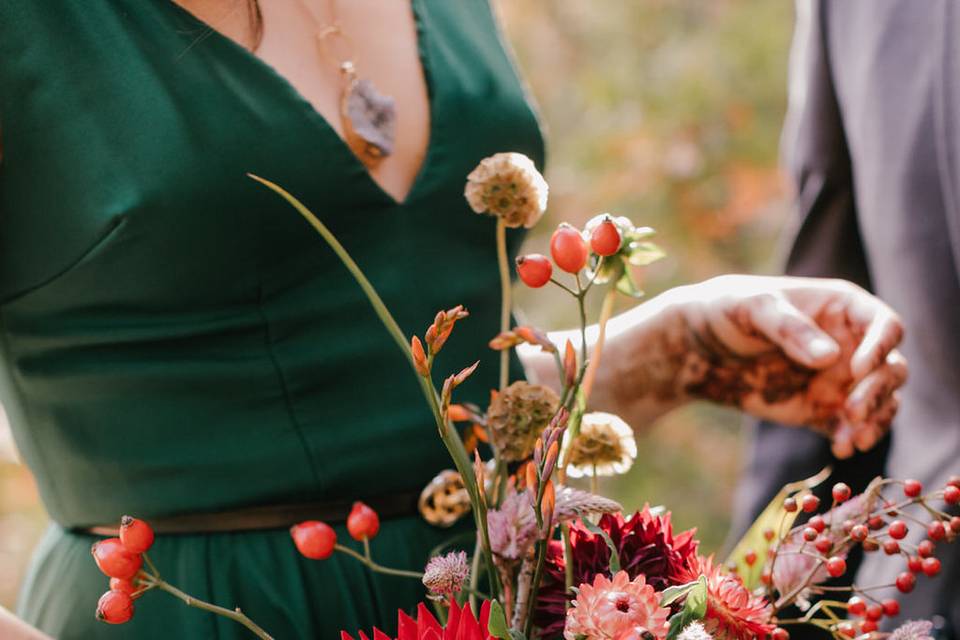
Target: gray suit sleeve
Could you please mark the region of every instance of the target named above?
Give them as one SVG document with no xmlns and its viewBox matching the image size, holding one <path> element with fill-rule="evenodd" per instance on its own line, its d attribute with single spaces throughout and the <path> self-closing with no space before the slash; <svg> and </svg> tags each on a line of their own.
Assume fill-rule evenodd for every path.
<svg viewBox="0 0 960 640">
<path fill-rule="evenodd" d="M 869 275 L 858 229 L 851 167 L 840 109 L 832 80 L 825 34 L 823 4 L 809 0 L 797 0 L 797 23 L 791 55 L 788 111 L 782 142 L 784 163 L 797 191 L 795 218 L 788 234 L 791 240 L 786 260 L 786 272 L 792 275 L 845 278 L 869 288 Z M 881 470 L 887 447 L 885 443 L 870 452 L 839 463 L 832 458 L 827 440 L 807 430 L 762 422 L 753 426 L 754 435 L 747 459 L 745 475 L 735 499 L 733 534 L 739 536 L 781 487 L 788 482 L 811 476 L 828 464 L 834 464 L 835 478 L 823 488 L 827 493 L 832 482 L 842 479 L 855 488 L 862 487 Z"/>
</svg>

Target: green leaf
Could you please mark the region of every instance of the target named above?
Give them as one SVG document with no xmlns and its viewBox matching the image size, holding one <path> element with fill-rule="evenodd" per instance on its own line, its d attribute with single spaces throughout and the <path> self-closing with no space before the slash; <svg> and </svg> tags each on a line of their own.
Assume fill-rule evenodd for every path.
<svg viewBox="0 0 960 640">
<path fill-rule="evenodd" d="M 629 269 L 625 269 L 620 277 L 617 281 L 615 286 L 618 291 L 623 294 L 635 298 L 639 298 L 643 296 L 644 292 L 638 288 Z"/>
<path fill-rule="evenodd" d="M 511 635 L 509 627 L 506 620 L 504 611 L 498 600 L 492 600 L 490 610 L 488 626 L 488 630 L 491 635 L 502 640 L 511 640 Z"/>
<path fill-rule="evenodd" d="M 801 481 L 788 484 L 775 496 L 735 547 L 727 559 L 727 564 L 735 564 L 746 588 L 752 590 L 760 584 L 760 580 L 768 551 L 777 538 L 792 527 L 799 511 L 788 513 L 783 507 L 784 500 L 798 492 L 811 489 L 826 480 L 832 472 L 829 466 L 816 475 Z M 757 558 L 752 566 L 746 563 L 746 555 L 751 551 L 755 553 Z M 773 540 L 767 540 L 763 533 L 768 529 L 773 530 L 776 534 Z"/>
<path fill-rule="evenodd" d="M 631 265 L 638 266 L 646 266 L 663 258 L 666 254 L 657 244 L 647 241 L 639 241 L 630 243 L 627 249 L 627 260 Z"/>
<path fill-rule="evenodd" d="M 697 581 L 683 587 L 689 586 L 683 606 L 680 611 L 670 618 L 670 624 L 666 640 L 674 640 L 690 623 L 701 619 L 706 615 L 707 605 L 707 584 L 706 577 L 701 575 Z"/>
<path fill-rule="evenodd" d="M 610 572 L 614 575 L 621 570 L 619 555 L 617 549 L 609 535 L 597 525 L 583 517 L 582 522 L 587 529 L 591 532 L 602 537 L 609 549 L 611 553 L 609 565 Z"/>
<path fill-rule="evenodd" d="M 522 632 L 518 630 L 510 630 L 510 640 L 527 640 L 526 636 Z"/>
<path fill-rule="evenodd" d="M 699 581 L 694 581 L 682 585 L 672 586 L 664 590 L 661 596 L 660 605 L 662 608 L 670 605 L 681 598 L 687 595 L 693 588 L 697 586 Z"/>
</svg>

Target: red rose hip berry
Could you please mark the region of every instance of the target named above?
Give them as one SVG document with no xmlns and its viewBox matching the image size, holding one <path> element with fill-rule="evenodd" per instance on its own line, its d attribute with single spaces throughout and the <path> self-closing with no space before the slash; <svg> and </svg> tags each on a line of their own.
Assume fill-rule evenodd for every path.
<svg viewBox="0 0 960 640">
<path fill-rule="evenodd" d="M 790 636 L 786 630 L 781 627 L 776 627 L 773 631 L 771 635 L 771 640 L 789 640 Z"/>
<path fill-rule="evenodd" d="M 569 273 L 577 273 L 585 266 L 588 255 L 588 251 L 586 243 L 578 230 L 565 223 L 560 225 L 551 237 L 550 246 L 551 256 L 559 268 Z"/>
<path fill-rule="evenodd" d="M 358 501 L 353 504 L 351 512 L 348 517 L 347 522 L 347 528 L 350 535 L 356 540 L 361 541 L 365 539 L 372 539 L 377 535 L 380 525 L 379 518 L 376 512 L 363 502 Z"/>
<path fill-rule="evenodd" d="M 942 540 L 946 535 L 946 530 L 944 524 L 940 521 L 934 521 L 929 524 L 927 530 L 927 534 L 930 539 L 936 541 Z"/>
<path fill-rule="evenodd" d="M 877 603 L 875 603 L 868 606 L 866 610 L 865 615 L 868 620 L 874 621 L 878 621 L 882 619 L 883 615 L 883 606 Z"/>
<path fill-rule="evenodd" d="M 960 503 L 960 488 L 953 485 L 948 485 L 944 491 L 944 500 L 947 504 L 954 505 Z"/>
<path fill-rule="evenodd" d="M 142 520 L 125 515 L 121 520 L 119 535 L 121 541 L 127 549 L 133 553 L 145 553 L 152 545 L 155 538 L 154 532 L 150 525 Z"/>
<path fill-rule="evenodd" d="M 849 536 L 854 540 L 860 542 L 864 541 L 869 536 L 869 532 L 866 526 L 861 524 L 856 524 L 851 530 Z"/>
<path fill-rule="evenodd" d="M 134 577 L 142 567 L 142 556 L 132 552 L 125 547 L 119 538 L 110 538 L 94 543 L 91 549 L 92 554 L 99 569 L 110 578 L 129 579 Z"/>
<path fill-rule="evenodd" d="M 845 483 L 840 482 L 835 484 L 832 489 L 832 494 L 833 500 L 839 504 L 844 502 L 851 497 L 852 491 L 850 487 Z"/>
<path fill-rule="evenodd" d="M 922 571 L 922 561 L 923 559 L 917 556 L 910 556 L 907 562 L 908 570 L 913 573 L 918 573 Z"/>
<path fill-rule="evenodd" d="M 548 258 L 540 254 L 528 254 L 530 255 L 520 256 L 516 259 L 516 267 L 519 278 L 526 286 L 533 288 L 540 288 L 549 282 L 552 275 L 553 266 Z"/>
<path fill-rule="evenodd" d="M 917 548 L 918 554 L 921 558 L 926 558 L 932 556 L 935 552 L 935 546 L 933 542 L 929 540 L 924 540 L 919 543 Z"/>
<path fill-rule="evenodd" d="M 889 539 L 885 540 L 882 547 L 886 555 L 895 555 L 900 553 L 900 544 L 895 540 Z"/>
<path fill-rule="evenodd" d="M 795 498 L 789 497 L 784 499 L 783 506 L 784 510 L 788 512 L 796 512 L 798 508 L 798 505 Z"/>
<path fill-rule="evenodd" d="M 133 597 L 137 590 L 137 588 L 132 579 L 127 579 L 111 578 L 109 582 L 110 590 L 113 591 L 120 591 L 126 593 L 132 597 Z"/>
<path fill-rule="evenodd" d="M 820 504 L 820 499 L 816 496 L 812 494 L 807 494 L 802 498 L 801 503 L 801 507 L 804 512 L 809 513 L 816 511 Z"/>
<path fill-rule="evenodd" d="M 922 493 L 923 487 L 920 481 L 913 479 L 909 479 L 904 481 L 903 491 L 906 496 L 912 498 L 918 497 Z"/>
<path fill-rule="evenodd" d="M 887 599 L 882 602 L 883 614 L 889 617 L 893 617 L 899 615 L 900 611 L 900 607 L 899 603 L 895 600 L 891 599 Z"/>
<path fill-rule="evenodd" d="M 905 522 L 901 520 L 896 520 L 891 522 L 888 528 L 888 532 L 891 538 L 898 540 L 903 539 L 907 534 L 908 528 Z"/>
<path fill-rule="evenodd" d="M 99 599 L 96 611 L 96 616 L 98 620 L 111 624 L 122 624 L 127 622 L 133 617 L 134 611 L 134 607 L 133 600 L 129 594 L 118 590 L 112 590 L 103 594 Z"/>
<path fill-rule="evenodd" d="M 866 610 L 866 604 L 859 596 L 853 596 L 848 601 L 847 605 L 849 614 L 856 616 L 861 616 L 865 614 Z"/>
<path fill-rule="evenodd" d="M 910 593 L 914 588 L 916 584 L 916 578 L 914 574 L 909 572 L 903 572 L 898 575 L 895 583 L 898 590 L 903 593 Z"/>
<path fill-rule="evenodd" d="M 318 521 L 306 521 L 291 527 L 291 536 L 299 552 L 305 557 L 316 560 L 322 560 L 331 556 L 335 549 L 337 538 L 335 531 L 328 524 Z"/>
<path fill-rule="evenodd" d="M 842 575 L 846 572 L 847 566 L 845 560 L 837 555 L 829 559 L 826 564 L 827 573 L 832 577 L 838 577 Z"/>
<path fill-rule="evenodd" d="M 940 560 L 934 557 L 923 558 L 922 565 L 922 570 L 925 575 L 932 577 L 936 575 L 940 572 L 941 566 Z"/>
<path fill-rule="evenodd" d="M 616 254 L 619 250 L 621 245 L 622 239 L 620 232 L 616 225 L 609 218 L 604 220 L 593 230 L 590 240 L 590 245 L 593 252 L 600 256 L 606 257 Z"/>
</svg>

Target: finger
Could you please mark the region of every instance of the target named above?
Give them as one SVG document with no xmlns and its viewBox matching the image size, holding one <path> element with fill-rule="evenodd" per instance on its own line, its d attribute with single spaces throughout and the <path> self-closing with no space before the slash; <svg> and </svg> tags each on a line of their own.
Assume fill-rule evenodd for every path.
<svg viewBox="0 0 960 640">
<path fill-rule="evenodd" d="M 887 355 L 884 363 L 865 376 L 849 395 L 845 403 L 845 409 L 848 419 L 855 424 L 866 421 L 895 391 L 905 383 L 908 374 L 907 361 L 898 350 L 893 350 Z"/>
<path fill-rule="evenodd" d="M 854 438 L 854 444 L 859 451 L 867 451 L 875 446 L 889 430 L 900 404 L 899 394 L 895 393 L 886 399 L 883 403 L 858 430 Z"/>
<path fill-rule="evenodd" d="M 845 421 L 842 421 L 833 436 L 831 446 L 831 451 L 836 458 L 842 460 L 850 457 L 855 453 L 854 441 L 853 443 L 855 431 L 851 424 Z"/>
<path fill-rule="evenodd" d="M 903 336 L 903 326 L 898 316 L 884 305 L 878 309 L 874 304 L 870 310 L 865 310 L 862 306 L 857 309 L 855 315 L 862 318 L 867 317 L 869 321 L 863 338 L 851 358 L 851 372 L 855 381 L 859 381 L 867 375 L 875 368 L 883 363 L 889 352 L 899 344 Z"/>
<path fill-rule="evenodd" d="M 750 300 L 758 301 L 750 305 L 752 321 L 756 329 L 784 351 L 786 355 L 798 363 L 813 369 L 823 369 L 834 363 L 840 354 L 840 348 L 836 341 L 817 326 L 813 319 L 803 313 L 783 296 L 759 296 Z"/>
</svg>

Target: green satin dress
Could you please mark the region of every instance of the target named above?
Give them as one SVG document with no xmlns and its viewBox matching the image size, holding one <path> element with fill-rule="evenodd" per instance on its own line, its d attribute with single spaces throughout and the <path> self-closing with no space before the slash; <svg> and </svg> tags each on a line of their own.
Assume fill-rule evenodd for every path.
<svg viewBox="0 0 960 640">
<path fill-rule="evenodd" d="M 430 150 L 409 197 L 401 204 L 384 193 L 316 111 L 275 71 L 168 0 L 0 0 L 0 107 L 4 155 L 0 171 L 0 388 L 22 455 L 34 473 L 53 524 L 39 546 L 18 607 L 23 618 L 61 640 L 247 638 L 248 632 L 234 623 L 185 606 L 164 593 L 151 593 L 137 601 L 134 621 L 116 628 L 93 620 L 96 601 L 107 585 L 89 555 L 92 537 L 73 531 L 131 513 L 148 519 L 186 512 L 213 512 L 255 505 L 346 499 L 417 490 L 449 463 L 408 365 L 341 264 L 305 221 L 273 193 L 244 176 L 251 171 L 287 187 L 323 218 L 367 273 L 407 333 L 423 332 L 437 310 L 462 303 L 471 311 L 439 357 L 437 371 L 454 371 L 482 356 L 480 370 L 457 394 L 481 403 L 496 380 L 497 357 L 484 346 L 498 328 L 499 299 L 493 221 L 469 212 L 462 194 L 465 176 L 481 158 L 502 150 L 520 150 L 542 163 L 541 133 L 485 0 L 412 0 L 431 106 Z M 279 639 L 335 638 L 339 629 L 395 628 L 396 608 L 410 608 L 425 595 L 419 582 L 376 576 L 347 556 L 314 563 L 298 556 L 285 529 L 256 532 L 159 536 L 151 555 L 166 579 L 198 597 L 241 609 Z M 450 536 L 413 516 L 386 521 L 372 546 L 377 559 L 398 568 L 421 569 L 429 550 Z"/>
</svg>

